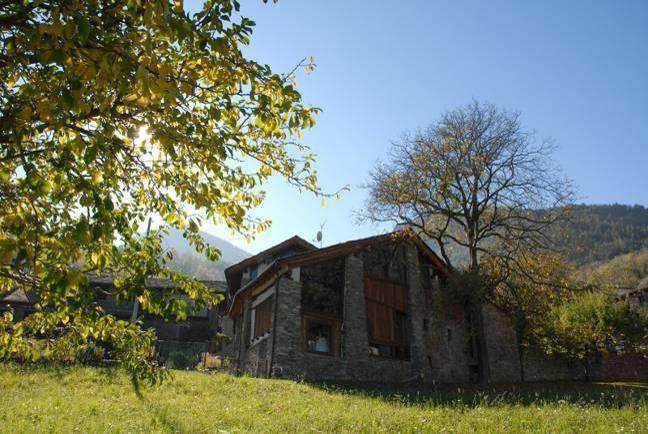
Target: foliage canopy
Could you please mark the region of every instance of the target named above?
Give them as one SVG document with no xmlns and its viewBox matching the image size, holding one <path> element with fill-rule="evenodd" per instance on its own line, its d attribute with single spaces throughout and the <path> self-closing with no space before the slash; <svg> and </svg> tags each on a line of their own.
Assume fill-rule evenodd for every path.
<svg viewBox="0 0 648 434">
<path fill-rule="evenodd" d="M 519 113 L 509 112 L 491 104 L 476 102 L 448 111 L 426 130 L 404 136 L 401 140 L 394 143 L 388 161 L 377 164 L 371 174 L 368 185 L 369 195 L 362 217 L 379 222 L 390 222 L 411 227 L 437 244 L 440 252 L 446 262 L 452 266 L 451 249 L 457 247 L 467 253 L 470 268 L 478 268 L 481 259 L 495 256 L 503 260 L 513 260 L 520 250 L 547 247 L 546 229 L 565 217 L 561 210 L 572 202 L 574 193 L 571 184 L 552 159 L 553 145 L 550 141 L 539 140 L 522 126 Z"/>
<path fill-rule="evenodd" d="M 647 354 L 648 350 L 648 310 L 644 307 L 632 307 L 627 300 L 619 298 L 612 290 L 589 290 L 576 294 L 564 302 L 556 305 L 548 312 L 538 340 L 541 347 L 547 354 L 557 354 L 574 360 L 581 361 L 586 369 L 601 355 L 621 351 Z"/>
<path fill-rule="evenodd" d="M 159 374 L 151 351 L 154 335 L 132 324 L 107 316 L 95 303 L 93 289 L 86 286 L 87 273 L 109 273 L 116 276 L 114 297 L 119 301 L 138 300 L 145 312 L 183 320 L 193 304 L 198 307 L 219 302 L 219 297 L 199 283 L 165 267 L 170 257 L 160 246 L 160 228 L 143 237 L 142 226 L 150 216 L 156 216 L 168 226 L 180 229 L 196 250 L 215 260 L 219 252 L 205 245 L 198 233 L 202 217 L 248 236 L 267 227 L 270 222 L 250 217 L 249 211 L 264 199 L 260 186 L 275 173 L 294 185 L 320 194 L 311 152 L 301 141 L 301 131 L 312 127 L 317 109 L 303 105 L 291 77 L 298 68 L 312 69 L 312 63 L 301 62 L 291 74 L 281 75 L 243 55 L 241 48 L 249 42 L 255 22 L 239 15 L 239 2 L 232 0 L 206 0 L 201 11 L 190 17 L 180 1 L 104 0 L 76 1 L 0 1 L 0 279 L 0 293 L 20 288 L 37 295 L 36 313 L 16 323 L 8 312 L 0 323 L 0 358 L 45 359 L 52 354 L 43 336 L 107 346 L 118 361 L 138 378 L 156 379 Z M 162 294 L 150 291 L 144 286 L 147 275 L 172 279 L 178 287 Z"/>
</svg>

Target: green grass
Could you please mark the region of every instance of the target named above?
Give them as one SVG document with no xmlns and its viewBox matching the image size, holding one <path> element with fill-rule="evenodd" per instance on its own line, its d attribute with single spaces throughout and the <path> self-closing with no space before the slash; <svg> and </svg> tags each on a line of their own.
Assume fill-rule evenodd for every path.
<svg viewBox="0 0 648 434">
<path fill-rule="evenodd" d="M 0 431 L 5 432 L 238 432 L 243 431 L 282 432 L 359 432 L 395 431 L 406 432 L 527 432 L 648 432 L 648 383 L 547 384 L 480 390 L 449 389 L 423 392 L 299 383 L 293 381 L 240 378 L 219 374 L 175 371 L 172 379 L 158 387 L 141 389 L 142 395 L 138 396 L 125 375 L 118 370 L 83 367 L 65 368 L 30 368 L 0 364 Z"/>
</svg>

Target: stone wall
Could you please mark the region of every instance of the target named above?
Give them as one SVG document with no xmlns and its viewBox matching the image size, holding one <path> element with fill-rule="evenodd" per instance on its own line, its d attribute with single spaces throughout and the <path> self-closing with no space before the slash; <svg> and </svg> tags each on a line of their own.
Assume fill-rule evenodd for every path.
<svg viewBox="0 0 648 434">
<path fill-rule="evenodd" d="M 492 305 L 486 304 L 482 310 L 484 319 L 485 333 L 489 357 L 490 377 L 489 381 L 495 383 L 516 382 L 520 381 L 520 365 L 516 343 L 516 333 L 510 319 Z M 558 357 L 550 357 L 528 348 L 523 354 L 524 380 L 529 382 L 542 381 L 554 381 L 583 380 L 587 378 L 583 364 Z M 590 380 L 648 380 L 648 358 L 633 354 L 617 355 L 612 354 L 604 357 L 591 365 L 590 372 Z"/>
<path fill-rule="evenodd" d="M 407 268 L 407 282 L 414 282 L 408 286 L 408 316 L 407 320 L 410 346 L 410 360 L 400 360 L 370 355 L 369 350 L 366 309 L 364 295 L 364 267 L 362 255 L 350 255 L 345 259 L 344 276 L 343 315 L 341 330 L 341 347 L 339 356 L 320 355 L 305 351 L 301 342 L 301 316 L 299 308 L 301 304 L 301 284 L 282 277 L 277 289 L 278 299 L 277 322 L 272 370 L 274 375 L 295 378 L 318 380 L 329 379 L 333 380 L 374 381 L 389 383 L 408 381 L 431 381 L 432 376 L 427 357 L 427 343 L 423 326 L 426 316 L 424 296 L 420 283 L 416 249 L 406 254 L 413 261 Z"/>
<path fill-rule="evenodd" d="M 484 322 L 484 336 L 487 348 L 489 368 L 489 383 L 509 383 L 521 381 L 520 360 L 517 347 L 515 329 L 511 319 L 491 304 L 484 304 L 482 308 L 482 315 Z M 522 360 L 524 368 L 524 381 L 555 381 L 577 379 L 583 377 L 578 369 L 566 360 L 559 358 L 551 358 L 536 352 L 528 348 L 523 355 Z"/>
<path fill-rule="evenodd" d="M 485 344 L 487 349 L 489 369 L 489 382 L 496 383 L 503 383 L 516 382 L 520 381 L 520 362 L 517 349 L 515 330 L 511 321 L 498 310 L 490 304 L 486 304 L 482 306 L 482 314 L 484 329 Z"/>
<path fill-rule="evenodd" d="M 278 286 L 279 302 L 277 313 L 277 326 L 273 364 L 273 374 L 278 376 L 311 380 L 321 380 L 325 379 L 338 380 L 356 379 L 353 372 L 349 372 L 348 363 L 349 359 L 363 358 L 368 350 L 366 330 L 366 314 L 364 310 L 364 298 L 362 298 L 362 309 L 358 309 L 357 299 L 349 299 L 346 295 L 349 282 L 358 278 L 362 282 L 362 273 L 358 273 L 352 257 L 345 260 L 345 283 L 343 304 L 343 323 L 341 333 L 341 349 L 337 356 L 310 353 L 304 350 L 301 340 L 301 283 L 283 278 Z M 349 263 L 354 271 L 349 272 Z M 360 261 L 360 271 L 363 265 Z"/>
<path fill-rule="evenodd" d="M 240 322 L 233 318 L 228 316 L 223 316 L 220 321 L 220 332 L 230 339 L 222 343 L 221 348 L 220 355 L 231 359 L 236 358 L 237 354 L 238 346 L 236 341 L 238 328 Z"/>
<path fill-rule="evenodd" d="M 364 297 L 364 263 L 361 257 L 354 255 L 349 255 L 345 261 L 345 275 L 343 304 L 342 343 L 341 357 L 344 361 L 351 360 L 351 367 L 345 366 L 347 371 L 343 374 L 350 379 L 357 380 L 363 380 L 369 368 L 367 360 L 369 354 L 368 331 L 367 315 Z"/>
<path fill-rule="evenodd" d="M 552 358 L 532 350 L 526 350 L 523 356 L 524 370 L 524 381 L 532 382 L 537 381 L 563 381 L 584 379 L 584 371 L 577 366 L 562 358 Z"/>
<path fill-rule="evenodd" d="M 431 369 L 431 378 L 434 383 L 466 383 L 470 381 L 470 361 L 467 351 L 468 342 L 470 338 L 463 314 L 452 306 L 431 306 L 429 308 L 429 324 L 427 333 L 429 361 Z"/>
<path fill-rule="evenodd" d="M 242 368 L 242 371 L 247 374 L 258 377 L 266 377 L 270 376 L 271 350 L 271 334 L 254 343 L 247 349 L 246 354 Z"/>
<path fill-rule="evenodd" d="M 603 356 L 598 360 L 590 364 L 589 379 L 583 363 L 557 358 L 550 358 L 544 355 L 531 352 L 524 357 L 525 367 L 525 381 L 594 380 L 598 381 L 609 380 L 637 380 L 644 381 L 648 380 L 648 358 L 637 354 L 611 354 Z"/>
<path fill-rule="evenodd" d="M 301 305 L 301 284 L 283 276 L 279 280 L 276 286 L 276 305 L 275 324 L 273 340 L 274 344 L 272 367 L 272 375 L 277 376 L 285 376 L 294 377 L 300 374 L 295 358 L 299 344 L 301 325 L 301 319 L 300 315 Z"/>
<path fill-rule="evenodd" d="M 361 255 L 350 255 L 346 262 L 345 278 L 344 317 L 343 329 L 344 333 L 343 344 L 343 353 L 347 362 L 347 372 L 345 376 L 350 380 L 361 381 L 375 381 L 387 383 L 402 382 L 416 376 L 412 371 L 412 362 L 392 359 L 370 355 L 369 350 L 367 319 L 364 290 L 364 277 L 365 269 L 363 260 Z"/>
<path fill-rule="evenodd" d="M 601 358 L 592 368 L 592 376 L 597 379 L 616 380 L 648 380 L 648 357 L 637 354 L 623 354 L 619 355 L 611 355 Z"/>
<path fill-rule="evenodd" d="M 428 341 L 426 337 L 425 325 L 429 320 L 427 299 L 421 280 L 420 273 L 418 249 L 412 245 L 406 245 L 405 250 L 406 280 L 408 289 L 407 293 L 408 305 L 407 319 L 409 335 L 410 355 L 410 378 L 419 377 L 421 381 L 432 381 L 432 372 L 431 365 L 428 358 Z"/>
</svg>

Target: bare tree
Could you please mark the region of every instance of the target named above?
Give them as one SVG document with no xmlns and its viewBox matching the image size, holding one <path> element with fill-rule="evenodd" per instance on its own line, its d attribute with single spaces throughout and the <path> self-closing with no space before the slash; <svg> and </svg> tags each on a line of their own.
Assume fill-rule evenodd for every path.
<svg viewBox="0 0 648 434">
<path fill-rule="evenodd" d="M 450 251 L 453 246 L 465 249 L 469 258 L 469 269 L 477 269 L 483 257 L 496 257 L 503 265 L 513 261 L 521 249 L 549 248 L 552 244 L 546 229 L 566 216 L 566 206 L 572 203 L 574 196 L 572 182 L 565 177 L 552 158 L 555 147 L 550 140 L 538 140 L 534 132 L 525 130 L 520 123 L 520 113 L 499 109 L 491 104 L 474 101 L 470 104 L 447 112 L 433 125 L 424 131 L 406 135 L 393 144 L 388 160 L 377 164 L 371 174 L 367 187 L 370 193 L 361 217 L 376 222 L 389 222 L 408 226 L 435 241 L 443 258 L 452 267 Z"/>
</svg>

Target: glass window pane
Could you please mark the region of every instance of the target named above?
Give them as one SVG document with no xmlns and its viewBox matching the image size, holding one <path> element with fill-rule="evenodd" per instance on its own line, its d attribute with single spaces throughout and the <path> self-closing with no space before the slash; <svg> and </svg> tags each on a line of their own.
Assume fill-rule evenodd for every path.
<svg viewBox="0 0 648 434">
<path fill-rule="evenodd" d="M 307 327 L 307 347 L 309 351 L 330 354 L 332 345 L 331 342 L 331 326 L 314 321 L 309 321 Z"/>
</svg>

